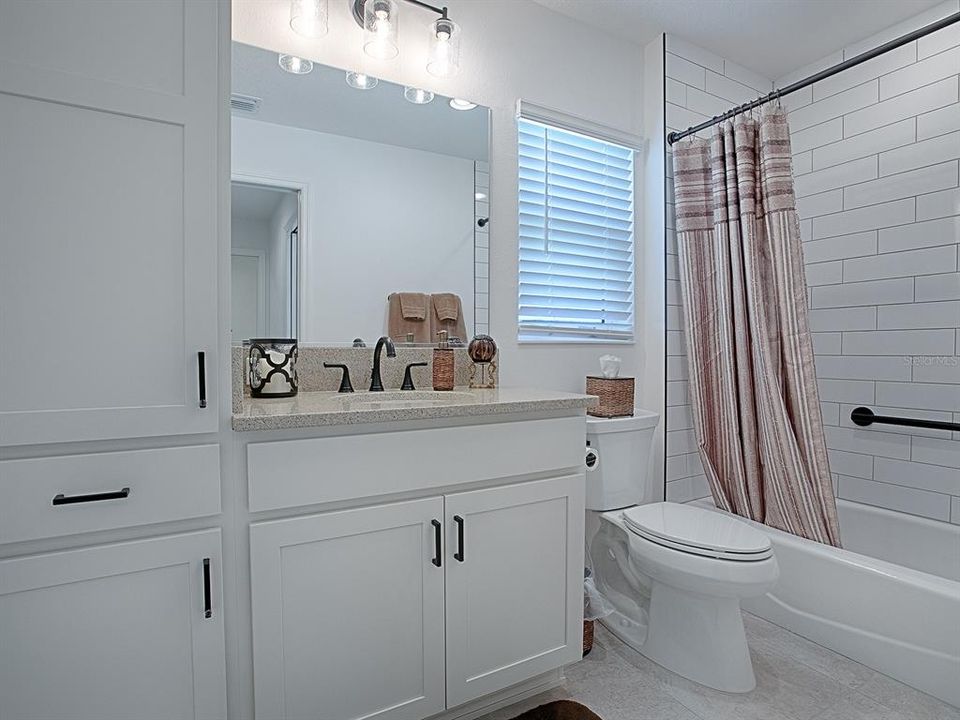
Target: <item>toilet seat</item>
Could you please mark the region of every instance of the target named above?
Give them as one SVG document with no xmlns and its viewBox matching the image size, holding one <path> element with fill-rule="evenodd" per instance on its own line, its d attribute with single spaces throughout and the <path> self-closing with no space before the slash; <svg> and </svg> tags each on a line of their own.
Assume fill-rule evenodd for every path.
<svg viewBox="0 0 960 720">
<path fill-rule="evenodd" d="M 622 512 L 623 525 L 634 534 L 649 542 L 683 553 L 736 562 L 755 562 L 764 560 L 773 556 L 773 549 L 767 535 L 732 517 L 697 507 L 675 503 L 663 502 L 628 508 Z"/>
</svg>

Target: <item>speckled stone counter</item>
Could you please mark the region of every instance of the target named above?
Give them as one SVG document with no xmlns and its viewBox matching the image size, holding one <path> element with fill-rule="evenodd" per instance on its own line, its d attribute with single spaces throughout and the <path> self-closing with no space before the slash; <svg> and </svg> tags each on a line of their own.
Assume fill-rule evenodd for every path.
<svg viewBox="0 0 960 720">
<path fill-rule="evenodd" d="M 340 394 L 336 392 L 302 392 L 294 398 L 266 399 L 243 398 L 242 407 L 232 415 L 233 430 L 244 432 L 409 421 L 440 418 L 470 417 L 585 409 L 599 402 L 595 396 L 519 388 L 501 388 L 490 390 L 474 390 L 462 387 L 449 392 L 423 391 L 391 391 L 380 393 L 359 392 L 350 394 Z"/>
</svg>

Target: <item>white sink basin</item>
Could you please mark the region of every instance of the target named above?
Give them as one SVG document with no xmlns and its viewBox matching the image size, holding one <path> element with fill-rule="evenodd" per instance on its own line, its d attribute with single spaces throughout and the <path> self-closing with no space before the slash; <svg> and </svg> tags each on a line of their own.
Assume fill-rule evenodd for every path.
<svg viewBox="0 0 960 720">
<path fill-rule="evenodd" d="M 421 407 L 431 407 L 472 404 L 478 401 L 473 394 L 465 392 L 424 390 L 420 391 L 396 391 L 357 393 L 337 398 L 337 402 L 344 411 L 370 410 L 405 409 L 413 409 Z"/>
</svg>

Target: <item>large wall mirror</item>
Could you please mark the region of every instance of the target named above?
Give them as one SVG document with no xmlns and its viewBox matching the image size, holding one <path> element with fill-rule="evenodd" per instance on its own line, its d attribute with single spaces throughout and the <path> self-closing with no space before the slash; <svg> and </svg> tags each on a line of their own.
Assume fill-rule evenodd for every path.
<svg viewBox="0 0 960 720">
<path fill-rule="evenodd" d="M 431 342 L 438 326 L 466 339 L 487 330 L 487 272 L 489 109 L 371 78 L 349 77 L 345 71 L 313 63 L 311 71 L 295 75 L 282 67 L 277 53 L 234 42 L 232 62 L 232 327 L 234 343 L 254 337 L 297 337 L 304 343 L 344 344 L 360 338 L 369 343 L 386 333 L 401 341 Z M 443 320 L 431 324 L 439 306 Z M 425 317 L 418 321 L 422 303 Z"/>
</svg>

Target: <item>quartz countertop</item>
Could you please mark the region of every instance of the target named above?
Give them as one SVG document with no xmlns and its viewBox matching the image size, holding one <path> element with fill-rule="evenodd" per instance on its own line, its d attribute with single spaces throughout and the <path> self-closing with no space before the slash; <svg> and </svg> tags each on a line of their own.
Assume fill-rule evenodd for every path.
<svg viewBox="0 0 960 720">
<path fill-rule="evenodd" d="M 235 431 L 258 431 L 407 421 L 440 418 L 470 417 L 565 410 L 582 410 L 597 404 L 598 400 L 595 396 L 524 388 L 471 389 L 458 387 L 451 391 L 390 391 L 375 393 L 302 392 L 291 398 L 244 398 L 242 408 L 232 415 L 232 426 Z"/>
</svg>

